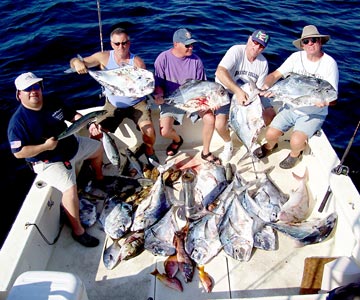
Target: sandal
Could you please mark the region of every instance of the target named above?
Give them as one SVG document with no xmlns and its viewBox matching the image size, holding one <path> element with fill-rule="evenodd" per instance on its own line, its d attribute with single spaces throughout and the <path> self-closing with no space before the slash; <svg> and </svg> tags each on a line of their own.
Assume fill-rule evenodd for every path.
<svg viewBox="0 0 360 300">
<path fill-rule="evenodd" d="M 172 143 L 167 147 L 166 152 L 167 156 L 173 156 L 177 154 L 180 148 L 183 143 L 183 139 L 180 135 L 180 141 L 178 142 L 172 141 Z"/>
<path fill-rule="evenodd" d="M 217 157 L 215 156 L 210 152 L 207 154 L 206 155 L 201 152 L 201 158 L 206 161 L 211 163 L 219 165 L 221 164 L 221 160 Z"/>
<path fill-rule="evenodd" d="M 265 144 L 262 145 L 262 146 L 254 150 L 253 155 L 260 159 L 265 157 L 272 153 L 278 146 L 276 143 L 272 149 L 269 149 L 265 148 Z"/>
<path fill-rule="evenodd" d="M 284 160 L 280 162 L 279 166 L 283 169 L 289 169 L 294 167 L 300 160 L 302 155 L 302 151 L 301 151 L 298 157 L 292 157 L 289 152 L 289 154 Z"/>
</svg>

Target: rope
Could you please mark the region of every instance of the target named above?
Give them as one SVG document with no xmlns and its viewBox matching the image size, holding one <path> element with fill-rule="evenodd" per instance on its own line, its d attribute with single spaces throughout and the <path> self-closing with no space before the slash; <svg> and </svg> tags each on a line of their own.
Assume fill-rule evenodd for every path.
<svg viewBox="0 0 360 300">
<path fill-rule="evenodd" d="M 99 28 L 100 40 L 101 52 L 105 51 L 103 50 L 103 46 L 102 29 L 101 15 L 100 4 L 100 0 L 97 0 L 97 8 L 98 12 Z"/>
</svg>

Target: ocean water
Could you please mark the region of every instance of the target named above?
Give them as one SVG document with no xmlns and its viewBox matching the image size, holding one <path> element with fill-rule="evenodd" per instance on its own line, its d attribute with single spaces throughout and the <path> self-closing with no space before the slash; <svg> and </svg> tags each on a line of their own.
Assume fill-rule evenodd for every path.
<svg viewBox="0 0 360 300">
<path fill-rule="evenodd" d="M 338 64 L 340 75 L 338 105 L 331 107 L 323 128 L 340 159 L 341 159 L 360 119 L 360 108 L 358 96 L 360 89 L 360 48 L 359 44 L 360 30 L 360 8 L 359 1 L 288 1 L 284 0 L 272 1 L 198 1 L 141 1 L 61 0 L 2 0 L 0 4 L 1 17 L 0 22 L 0 84 L 1 88 L 0 101 L 0 150 L 2 166 L 1 191 L 10 195 L 9 199 L 2 197 L 12 208 L 1 221 L 1 240 L 5 237 L 28 190 L 34 176 L 23 162 L 15 159 L 9 149 L 6 133 L 7 124 L 18 104 L 15 98 L 14 80 L 20 73 L 31 71 L 44 78 L 46 98 L 59 97 L 65 100 L 67 104 L 79 109 L 101 104 L 99 96 L 101 90 L 99 84 L 88 75 L 67 74 L 63 73 L 69 66 L 69 60 L 78 54 L 86 56 L 98 51 L 110 49 L 109 36 L 112 27 L 117 24 L 129 30 L 132 42 L 132 52 L 143 58 L 149 70 L 153 70 L 154 60 L 160 52 L 171 47 L 173 31 L 181 27 L 187 27 L 199 42 L 195 47 L 195 51 L 203 60 L 209 80 L 213 80 L 216 67 L 228 48 L 235 44 L 246 42 L 249 34 L 256 29 L 264 29 L 270 33 L 271 41 L 264 53 L 269 62 L 270 72 L 276 69 L 296 49 L 291 42 L 300 37 L 304 25 L 315 24 L 321 33 L 331 35 L 331 39 L 324 47 L 324 51 L 334 57 Z M 344 162 L 350 169 L 350 175 L 359 189 L 360 185 L 360 132 L 355 137 Z"/>
</svg>

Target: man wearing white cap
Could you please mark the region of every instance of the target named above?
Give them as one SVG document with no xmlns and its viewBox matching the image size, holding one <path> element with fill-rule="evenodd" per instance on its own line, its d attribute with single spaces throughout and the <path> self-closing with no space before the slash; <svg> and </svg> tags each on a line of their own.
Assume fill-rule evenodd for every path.
<svg viewBox="0 0 360 300">
<path fill-rule="evenodd" d="M 72 135 L 59 141 L 55 138 L 67 128 L 65 120 L 74 122 L 82 116 L 74 110 L 64 107 L 60 102 L 53 99 L 49 101 L 43 101 L 43 79 L 30 72 L 19 75 L 15 80 L 16 92 L 16 97 L 21 103 L 9 122 L 8 129 L 8 138 L 12 152 L 17 159 L 24 159 L 31 165 L 34 172 L 38 174 L 36 180 L 41 180 L 62 192 L 62 205 L 71 225 L 73 238 L 85 247 L 96 247 L 100 240 L 88 234 L 80 223 L 79 210 L 79 201 L 76 180 L 77 170 L 74 169 L 80 162 L 89 159 L 95 173 L 95 180 L 103 181 L 102 167 L 103 151 L 102 145 L 99 141 L 85 137 Z"/>
<path fill-rule="evenodd" d="M 294 108 L 286 105 L 281 108 L 269 126 L 266 132 L 266 138 L 267 142 L 253 152 L 256 157 L 262 158 L 268 155 L 277 147 L 277 143 L 280 137 L 293 126 L 293 133 L 291 134 L 290 143 L 291 150 L 287 157 L 280 163 L 280 167 L 284 169 L 289 169 L 293 167 L 300 161 L 302 153 L 306 146 L 308 140 L 317 130 L 321 129 L 323 123 L 328 113 L 328 105 L 334 105 L 336 100 L 329 103 L 316 103 L 315 105 L 298 108 Z M 315 25 L 308 25 L 303 28 L 301 38 L 294 40 L 293 45 L 300 50 L 290 55 L 280 67 L 266 77 L 263 89 L 265 90 L 271 87 L 282 77 L 286 77 L 291 73 L 295 73 L 308 76 L 311 76 L 328 81 L 332 85 L 337 92 L 338 88 L 339 73 L 336 61 L 322 50 L 322 46 L 329 41 L 330 37 L 329 35 L 320 34 Z M 271 96 L 271 92 L 265 92 L 264 96 Z"/>
</svg>

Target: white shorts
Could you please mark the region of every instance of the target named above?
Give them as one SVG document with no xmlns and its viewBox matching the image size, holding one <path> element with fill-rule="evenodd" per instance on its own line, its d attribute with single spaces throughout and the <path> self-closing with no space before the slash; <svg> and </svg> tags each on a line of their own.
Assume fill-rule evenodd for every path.
<svg viewBox="0 0 360 300">
<path fill-rule="evenodd" d="M 34 172 L 38 175 L 37 178 L 45 182 L 49 185 L 57 189 L 62 192 L 64 192 L 76 184 L 76 176 L 79 171 L 83 161 L 91 157 L 102 145 L 100 141 L 85 137 L 76 135 L 79 145 L 78 150 L 74 157 L 70 161 L 72 168 L 68 170 L 65 166 L 63 162 L 46 163 L 42 162 L 38 163 L 33 166 Z"/>
</svg>

